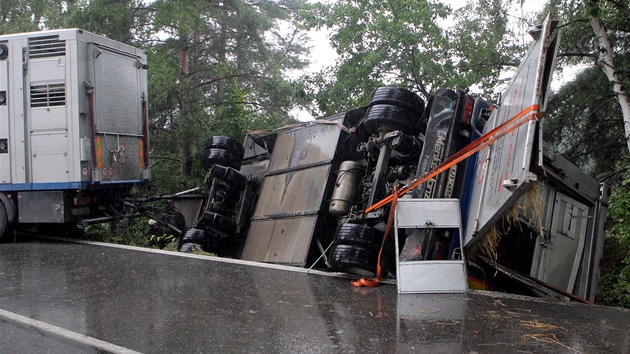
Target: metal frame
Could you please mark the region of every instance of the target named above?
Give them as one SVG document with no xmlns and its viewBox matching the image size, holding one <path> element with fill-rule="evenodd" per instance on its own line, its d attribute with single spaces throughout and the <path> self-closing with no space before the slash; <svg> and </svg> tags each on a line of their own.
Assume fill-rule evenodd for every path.
<svg viewBox="0 0 630 354">
<path fill-rule="evenodd" d="M 459 293 L 467 291 L 467 274 L 464 253 L 460 254 L 463 259 L 443 260 L 411 261 L 400 262 L 399 252 L 396 253 L 398 293 Z M 455 229 L 459 231 L 460 242 L 462 242 L 461 214 L 458 199 L 402 199 L 397 202 L 395 217 L 395 240 L 396 250 L 400 250 L 398 230 L 406 228 L 438 228 Z"/>
</svg>

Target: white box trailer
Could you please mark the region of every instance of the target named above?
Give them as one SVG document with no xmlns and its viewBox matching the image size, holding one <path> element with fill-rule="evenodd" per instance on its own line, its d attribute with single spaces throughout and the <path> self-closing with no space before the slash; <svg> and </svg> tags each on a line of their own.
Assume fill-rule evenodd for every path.
<svg viewBox="0 0 630 354">
<path fill-rule="evenodd" d="M 88 217 L 98 216 L 98 211 L 128 193 L 133 186 L 147 182 L 150 178 L 148 154 L 147 89 L 146 53 L 142 50 L 78 29 L 62 29 L 48 31 L 14 34 L 0 36 L 0 201 L 0 235 L 10 223 L 65 223 Z"/>
</svg>

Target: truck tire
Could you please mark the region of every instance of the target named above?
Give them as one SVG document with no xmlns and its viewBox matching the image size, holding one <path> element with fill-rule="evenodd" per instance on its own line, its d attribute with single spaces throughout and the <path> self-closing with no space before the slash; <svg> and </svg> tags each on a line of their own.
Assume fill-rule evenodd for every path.
<svg viewBox="0 0 630 354">
<path fill-rule="evenodd" d="M 192 253 L 193 251 L 201 249 L 202 251 L 203 247 L 199 244 L 195 243 L 186 243 L 182 245 L 179 251 L 185 253 Z"/>
<path fill-rule="evenodd" d="M 376 267 L 372 260 L 372 252 L 364 247 L 353 245 L 333 245 L 329 259 L 330 266 L 335 269 L 354 274 L 365 276 L 374 276 Z"/>
<path fill-rule="evenodd" d="M 425 103 L 423 99 L 415 93 L 402 88 L 389 86 L 383 86 L 377 88 L 372 92 L 369 103 L 370 107 L 377 105 L 384 104 L 392 105 L 400 107 L 414 113 L 419 116 L 422 116 L 425 108 Z"/>
<path fill-rule="evenodd" d="M 233 219 L 219 214 L 211 211 L 205 211 L 202 216 L 197 223 L 196 227 L 200 229 L 204 229 L 211 228 L 215 230 L 228 235 L 232 235 L 236 232 L 237 226 L 236 221 Z"/>
<path fill-rule="evenodd" d="M 204 230 L 199 229 L 195 228 L 192 228 L 187 231 L 182 240 L 183 245 L 191 243 L 201 245 L 205 244 L 207 241 L 207 236 Z"/>
<path fill-rule="evenodd" d="M 202 166 L 205 170 L 209 170 L 213 165 L 221 165 L 239 170 L 241 166 L 242 161 L 242 157 L 235 155 L 227 150 L 215 148 L 211 148 L 204 151 L 202 155 L 202 161 L 201 159 Z"/>
<path fill-rule="evenodd" d="M 208 138 L 204 146 L 204 151 L 212 148 L 216 148 L 226 150 L 241 158 L 243 157 L 244 153 L 244 146 L 236 140 L 229 137 L 223 136 L 213 136 Z"/>
<path fill-rule="evenodd" d="M 208 181 L 210 177 L 217 178 L 229 184 L 232 189 L 241 190 L 246 187 L 248 181 L 247 176 L 237 170 L 233 168 L 220 165 L 213 165 L 209 170 L 206 179 Z"/>
<path fill-rule="evenodd" d="M 335 234 L 335 244 L 342 245 L 354 245 L 363 247 L 373 251 L 378 249 L 382 240 L 377 230 L 369 226 L 362 224 L 353 224 L 350 223 L 339 225 Z"/>
<path fill-rule="evenodd" d="M 371 106 L 366 113 L 366 117 L 363 123 L 365 130 L 370 134 L 374 134 L 396 130 L 400 131 L 404 134 L 414 135 L 416 126 L 420 116 L 407 110 L 393 105 L 385 104 Z"/>
</svg>

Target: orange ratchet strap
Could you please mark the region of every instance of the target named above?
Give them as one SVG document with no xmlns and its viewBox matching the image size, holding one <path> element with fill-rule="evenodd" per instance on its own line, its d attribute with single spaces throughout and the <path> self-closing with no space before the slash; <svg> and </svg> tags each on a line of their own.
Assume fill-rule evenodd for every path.
<svg viewBox="0 0 630 354">
<path fill-rule="evenodd" d="M 376 287 L 379 283 L 382 276 L 381 259 L 381 255 L 388 236 L 390 233 L 394 220 L 395 212 L 398 196 L 398 192 L 396 188 L 394 190 L 392 204 L 389 215 L 388 220 L 387 226 L 380 250 L 379 251 L 377 262 L 377 267 L 376 278 L 362 278 L 358 280 L 350 282 L 354 287 Z"/>
</svg>

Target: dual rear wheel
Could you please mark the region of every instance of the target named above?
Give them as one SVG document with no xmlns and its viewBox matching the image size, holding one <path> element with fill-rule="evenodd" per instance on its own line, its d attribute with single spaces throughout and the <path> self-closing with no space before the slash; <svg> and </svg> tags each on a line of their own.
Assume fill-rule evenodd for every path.
<svg viewBox="0 0 630 354">
<path fill-rule="evenodd" d="M 380 232 L 369 226 L 361 224 L 348 224 L 339 225 L 335 234 L 334 245 L 330 253 L 329 262 L 333 268 L 350 273 L 366 276 L 374 276 L 376 269 L 376 261 L 382 240 L 382 236 Z"/>
</svg>

